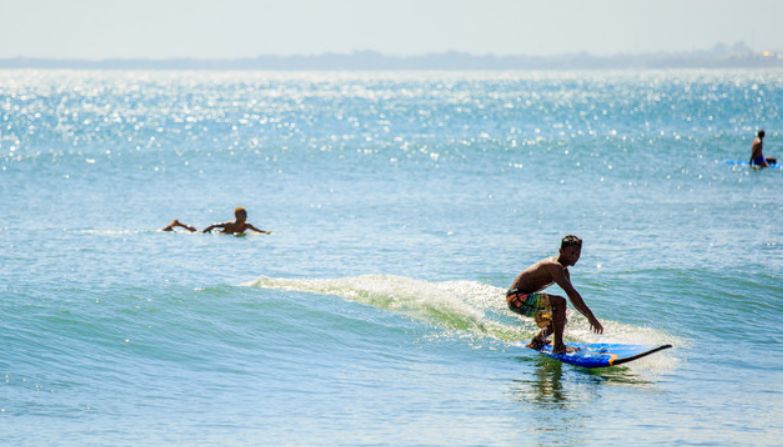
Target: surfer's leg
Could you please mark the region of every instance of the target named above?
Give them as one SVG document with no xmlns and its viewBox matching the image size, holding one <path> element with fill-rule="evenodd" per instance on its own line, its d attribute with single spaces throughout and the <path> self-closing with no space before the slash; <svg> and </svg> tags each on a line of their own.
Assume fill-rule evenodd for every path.
<svg viewBox="0 0 783 447">
<path fill-rule="evenodd" d="M 181 222 L 177 219 L 175 219 L 170 223 L 165 227 L 161 229 L 163 230 L 161 231 L 172 231 L 176 227 L 180 227 L 192 232 L 196 231 L 196 228 L 188 225 Z"/>
<path fill-rule="evenodd" d="M 554 334 L 554 340 L 553 353 L 564 353 L 568 351 L 563 341 L 563 334 L 566 322 L 566 313 L 567 301 L 562 297 L 554 295 L 550 295 L 550 303 L 552 307 L 553 317 L 552 326 Z"/>
</svg>

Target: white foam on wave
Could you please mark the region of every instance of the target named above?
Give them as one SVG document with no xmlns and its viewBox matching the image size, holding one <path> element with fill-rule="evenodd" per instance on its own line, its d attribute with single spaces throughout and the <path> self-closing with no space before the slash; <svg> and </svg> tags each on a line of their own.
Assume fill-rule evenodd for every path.
<svg viewBox="0 0 783 447">
<path fill-rule="evenodd" d="M 442 282 L 439 283 L 392 275 L 365 275 L 332 279 L 288 279 L 263 277 L 242 285 L 248 286 L 307 292 L 340 296 L 346 299 L 404 314 L 418 319 L 430 321 L 450 329 L 461 329 L 476 333 L 491 333 L 496 323 L 486 318 L 484 311 L 490 304 L 491 298 L 498 293 L 495 287 L 468 281 Z"/>
<path fill-rule="evenodd" d="M 295 279 L 262 277 L 242 284 L 246 286 L 340 296 L 346 299 L 403 314 L 419 320 L 427 321 L 444 329 L 461 331 L 471 336 L 491 337 L 506 343 L 517 345 L 520 340 L 525 341 L 538 331 L 533 319 L 518 316 L 507 309 L 504 296 L 505 289 L 469 280 L 433 282 L 395 275 L 362 275 L 332 279 Z M 566 333 L 567 339 L 588 343 L 618 343 L 647 345 L 682 344 L 680 339 L 653 328 L 637 326 L 603 319 L 604 335 L 593 334 L 586 319 L 576 312 L 570 312 Z M 672 369 L 676 363 L 675 357 L 670 355 L 656 355 L 632 363 L 660 373 Z"/>
</svg>

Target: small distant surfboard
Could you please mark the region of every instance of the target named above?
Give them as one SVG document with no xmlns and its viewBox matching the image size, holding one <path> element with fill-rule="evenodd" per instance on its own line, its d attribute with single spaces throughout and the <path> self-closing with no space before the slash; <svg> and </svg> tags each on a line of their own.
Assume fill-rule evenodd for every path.
<svg viewBox="0 0 783 447">
<path fill-rule="evenodd" d="M 577 351 L 565 354 L 556 354 L 552 353 L 552 345 L 547 345 L 536 352 L 556 360 L 566 363 L 587 368 L 593 368 L 615 366 L 630 362 L 655 353 L 672 347 L 672 345 L 651 346 L 641 345 L 616 344 L 596 343 L 592 344 L 580 343 L 567 343 L 567 346 L 577 348 Z"/>
<path fill-rule="evenodd" d="M 726 165 L 733 166 L 745 167 L 758 168 L 758 165 L 752 165 L 746 160 L 736 160 L 728 159 L 723 161 Z M 783 168 L 783 166 L 779 163 L 770 163 L 768 168 L 775 169 L 779 169 Z"/>
</svg>

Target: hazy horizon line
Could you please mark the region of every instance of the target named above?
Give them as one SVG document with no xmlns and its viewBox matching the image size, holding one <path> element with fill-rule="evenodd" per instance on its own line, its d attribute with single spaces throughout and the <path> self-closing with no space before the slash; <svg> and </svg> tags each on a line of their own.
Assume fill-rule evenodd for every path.
<svg viewBox="0 0 783 447">
<path fill-rule="evenodd" d="M 731 44 L 719 42 L 710 47 L 706 47 L 687 50 L 663 50 L 640 52 L 631 52 L 597 53 L 586 50 L 578 50 L 545 54 L 517 53 L 472 52 L 466 50 L 450 49 L 417 53 L 400 53 L 386 52 L 370 48 L 364 48 L 347 51 L 326 51 L 310 53 L 305 52 L 291 53 L 261 53 L 254 55 L 235 57 L 208 57 L 186 56 L 153 57 L 147 56 L 122 56 L 86 57 L 30 56 L 23 54 L 0 56 L 0 60 L 19 59 L 52 60 L 80 60 L 94 62 L 110 60 L 152 60 L 156 61 L 173 60 L 189 60 L 222 61 L 253 59 L 261 57 L 315 57 L 327 55 L 347 56 L 361 54 L 374 54 L 392 58 L 415 58 L 435 55 L 456 54 L 478 57 L 510 58 L 517 57 L 543 58 L 582 55 L 587 55 L 598 58 L 608 58 L 620 56 L 644 56 L 698 53 L 718 50 L 722 51 L 731 50 L 758 53 L 771 52 L 783 54 L 783 49 L 766 48 L 762 50 L 753 49 L 742 40 Z"/>
<path fill-rule="evenodd" d="M 159 58 L 139 57 L 83 58 L 29 57 L 21 55 L 13 57 L 0 57 L 0 68 L 81 69 L 238 69 L 301 70 L 323 69 L 327 70 L 432 69 L 457 70 L 485 69 L 492 70 L 506 69 L 633 68 L 758 68 L 783 67 L 783 50 L 753 50 L 742 41 L 731 44 L 717 43 L 710 48 L 682 51 L 663 51 L 643 53 L 617 53 L 609 55 L 593 54 L 587 51 L 580 51 L 547 55 L 500 55 L 492 53 L 479 54 L 456 50 L 405 55 L 390 54 L 370 49 L 356 50 L 349 52 L 326 52 L 311 54 L 261 54 L 254 56 L 235 58 L 211 58 L 181 57 Z"/>
</svg>

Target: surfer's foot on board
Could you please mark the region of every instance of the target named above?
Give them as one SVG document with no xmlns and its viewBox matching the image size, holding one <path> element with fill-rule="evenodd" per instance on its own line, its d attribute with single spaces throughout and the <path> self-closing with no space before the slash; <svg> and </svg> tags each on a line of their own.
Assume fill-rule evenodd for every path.
<svg viewBox="0 0 783 447">
<path fill-rule="evenodd" d="M 544 346 L 552 344 L 550 340 L 543 340 L 539 338 L 536 337 L 535 336 L 527 346 L 529 348 L 536 350 L 541 350 Z"/>
<path fill-rule="evenodd" d="M 554 347 L 552 351 L 553 354 L 565 354 L 572 353 L 578 351 L 578 348 L 573 347 L 564 345 L 558 347 Z"/>
</svg>

